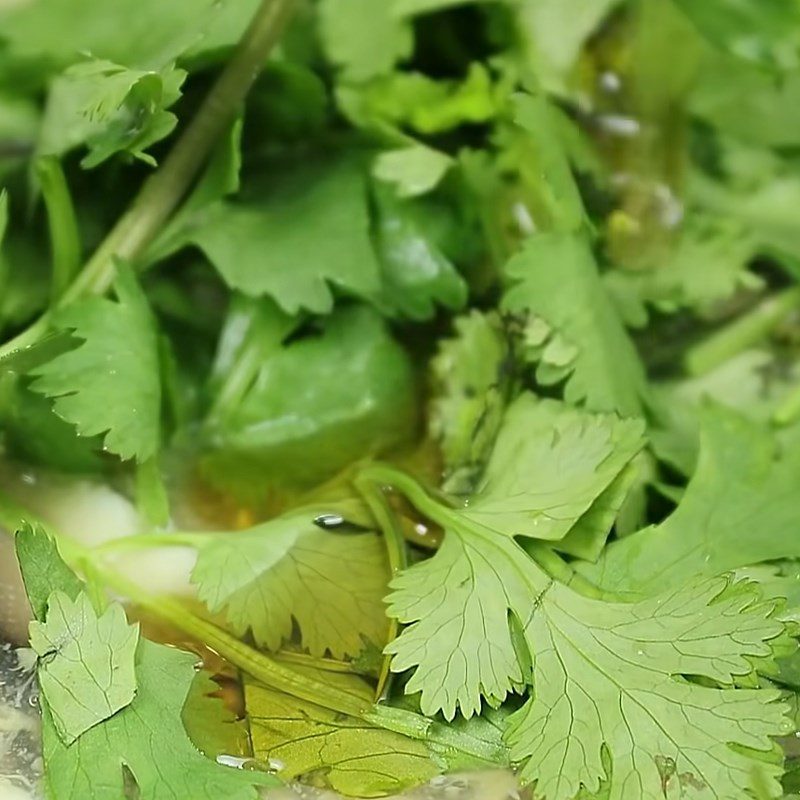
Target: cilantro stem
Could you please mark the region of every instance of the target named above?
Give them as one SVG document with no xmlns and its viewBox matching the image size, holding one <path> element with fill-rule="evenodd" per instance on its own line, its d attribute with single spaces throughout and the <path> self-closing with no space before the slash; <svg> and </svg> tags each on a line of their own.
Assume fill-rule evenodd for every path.
<svg viewBox="0 0 800 800">
<path fill-rule="evenodd" d="M 707 373 L 737 354 L 761 341 L 794 310 L 800 306 L 800 287 L 793 287 L 765 300 L 748 313 L 740 317 L 688 350 L 684 358 L 684 365 L 688 373 L 693 376 L 699 376 Z"/>
<path fill-rule="evenodd" d="M 186 532 L 164 532 L 162 533 L 141 533 L 116 539 L 112 539 L 95 546 L 94 550 L 99 553 L 107 554 L 141 550 L 158 547 L 190 547 L 198 549 L 209 540 L 209 534 Z"/>
<path fill-rule="evenodd" d="M 213 86 L 197 113 L 160 168 L 146 181 L 131 206 L 119 220 L 73 282 L 61 296 L 57 308 L 88 295 L 104 293 L 113 281 L 115 266 L 118 261 L 135 262 L 141 256 L 187 193 L 218 139 L 227 129 L 284 29 L 295 7 L 296 0 L 262 0 L 235 53 Z M 0 347 L 0 358 L 32 345 L 48 331 L 52 312 L 46 312 L 21 333 Z"/>
<path fill-rule="evenodd" d="M 400 529 L 395 516 L 390 509 L 382 490 L 369 481 L 359 476 L 354 483 L 382 532 L 390 568 L 392 578 L 408 567 L 408 555 L 402 530 Z M 384 655 L 376 689 L 376 702 L 387 698 L 391 687 L 391 655 Z M 395 618 L 390 618 L 387 640 L 388 645 L 399 635 L 399 621 Z"/>
<path fill-rule="evenodd" d="M 117 572 L 106 567 L 98 569 L 108 587 L 132 600 L 135 604 L 208 646 L 239 669 L 271 688 L 289 695 L 341 713 L 360 718 L 366 713 L 368 706 L 363 699 L 325 683 L 300 674 L 266 655 L 254 649 L 212 623 L 192 613 L 184 604 L 167 597 L 155 597 L 141 590 L 136 584 Z"/>
<path fill-rule="evenodd" d="M 307 653 L 283 650 L 273 654 L 275 661 L 291 664 L 314 668 L 319 670 L 341 674 L 358 674 L 351 661 L 340 661 L 332 658 L 318 657 L 313 656 Z"/>
<path fill-rule="evenodd" d="M 410 476 L 392 467 L 381 464 L 374 464 L 365 467 L 360 474 L 360 479 L 381 486 L 391 486 L 399 490 L 416 509 L 431 520 L 444 528 L 450 525 L 452 521 L 444 507 L 432 499 L 424 489 Z"/>
<path fill-rule="evenodd" d="M 456 751 L 467 755 L 486 763 L 498 766 L 509 766 L 509 754 L 505 745 L 489 740 L 485 740 L 471 734 L 465 730 L 428 718 L 407 710 L 382 704 L 375 706 L 362 718 L 369 723 L 424 742 L 436 748 L 443 748 L 446 753 Z"/>
<path fill-rule="evenodd" d="M 95 564 L 96 573 L 110 589 L 130 599 L 137 605 L 207 645 L 232 664 L 270 688 L 288 695 L 434 745 L 456 750 L 490 763 L 506 765 L 509 761 L 505 747 L 486 742 L 461 731 L 453 730 L 415 713 L 365 702 L 364 698 L 300 674 L 237 639 L 215 625 L 193 614 L 182 604 L 169 598 L 151 596 L 136 584 L 112 569 Z"/>
<path fill-rule="evenodd" d="M 445 529 L 453 523 L 449 510 L 431 498 L 413 478 L 390 466 L 376 464 L 365 467 L 357 482 L 372 482 L 379 485 L 390 485 L 401 491 L 417 510 Z M 610 599 L 606 593 L 574 571 L 570 565 L 549 547 L 533 540 L 526 540 L 523 548 L 536 563 L 543 575 L 553 579 L 588 597 Z M 371 507 L 374 516 L 376 511 Z"/>
<path fill-rule="evenodd" d="M 51 294 L 52 302 L 57 302 L 74 278 L 79 269 L 82 252 L 82 246 L 74 207 L 65 176 L 60 161 L 54 157 L 42 157 L 36 160 L 35 168 L 47 212 L 52 254 L 52 279 Z"/>
</svg>

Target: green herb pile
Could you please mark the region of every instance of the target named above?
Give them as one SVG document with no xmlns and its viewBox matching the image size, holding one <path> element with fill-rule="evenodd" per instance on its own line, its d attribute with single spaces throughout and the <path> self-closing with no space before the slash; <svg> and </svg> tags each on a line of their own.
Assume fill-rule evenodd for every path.
<svg viewBox="0 0 800 800">
<path fill-rule="evenodd" d="M 29 631 L 41 688 L 46 796 L 52 800 L 244 800 L 294 778 L 356 797 L 385 796 L 448 771 L 511 766 L 539 800 L 730 800 L 800 797 L 800 658 L 795 651 L 800 596 L 800 2 L 780 0 L 2 0 L 0 16 L 0 426 L 5 459 L 108 481 L 135 497 L 143 531 L 93 549 L 45 526 L 6 497 L 0 517 L 17 532 L 17 552 L 35 619 Z M 195 603 L 154 595 L 119 568 L 127 556 L 176 546 L 196 551 Z M 217 653 L 242 677 L 245 713 L 237 723 L 192 655 L 147 638 L 135 620 Z M 176 495 L 215 507 L 218 533 L 177 530 Z"/>
</svg>

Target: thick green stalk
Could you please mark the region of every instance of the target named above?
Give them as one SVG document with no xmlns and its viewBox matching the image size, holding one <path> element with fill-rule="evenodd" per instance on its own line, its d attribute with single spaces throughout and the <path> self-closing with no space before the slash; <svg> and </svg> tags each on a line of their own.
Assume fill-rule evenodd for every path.
<svg viewBox="0 0 800 800">
<path fill-rule="evenodd" d="M 269 53 L 281 35 L 294 8 L 296 0 L 263 0 L 235 53 L 214 85 L 195 116 L 158 171 L 145 183 L 128 211 L 123 215 L 78 276 L 60 298 L 59 307 L 88 295 L 104 293 L 112 283 L 116 264 L 120 261 L 134 262 L 142 255 L 186 195 L 219 138 L 227 129 L 261 70 Z M 32 345 L 47 332 L 50 323 L 49 314 L 45 314 L 19 335 L 0 347 L 0 358 Z"/>
<path fill-rule="evenodd" d="M 367 702 L 361 697 L 333 687 L 328 683 L 312 679 L 284 666 L 276 660 L 252 648 L 213 624 L 193 614 L 181 603 L 168 598 L 154 597 L 143 591 L 136 584 L 112 569 L 94 564 L 95 571 L 109 589 L 126 597 L 158 618 L 164 620 L 208 646 L 236 667 L 272 689 L 328 709 L 445 749 L 455 749 L 465 754 L 493 764 L 508 764 L 506 747 L 486 742 L 462 731 L 452 730 L 416 713 Z"/>
<path fill-rule="evenodd" d="M 36 172 L 46 207 L 51 244 L 52 272 L 51 299 L 56 304 L 74 278 L 80 267 L 82 246 L 74 206 L 60 161 L 56 157 L 49 156 L 36 159 Z"/>
</svg>

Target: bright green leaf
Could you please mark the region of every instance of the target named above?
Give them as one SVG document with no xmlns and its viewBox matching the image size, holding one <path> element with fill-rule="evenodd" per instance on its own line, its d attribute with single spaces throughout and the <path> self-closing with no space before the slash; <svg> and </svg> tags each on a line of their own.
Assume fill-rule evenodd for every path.
<svg viewBox="0 0 800 800">
<path fill-rule="evenodd" d="M 243 2 L 229 5 L 236 7 L 233 15 L 214 0 L 177 0 L 166 5 L 159 0 L 118 0 L 113 4 L 99 4 L 94 0 L 33 0 L 0 9 L 0 26 L 14 56 L 30 58 L 43 58 L 57 67 L 74 63 L 85 53 L 132 67 L 159 70 L 173 61 L 190 48 L 194 51 L 202 50 L 204 40 L 216 39 L 212 44 L 216 47 L 226 44 L 218 38 L 223 29 L 228 35 L 227 43 L 231 44 L 243 30 L 252 10 L 252 4 Z"/>
<path fill-rule="evenodd" d="M 735 681 L 753 673 L 752 659 L 769 659 L 772 641 L 782 635 L 784 624 L 772 618 L 773 604 L 761 602 L 753 584 L 730 585 L 724 578 L 691 584 L 634 604 L 610 603 L 581 596 L 548 576 L 512 541 L 453 521 L 437 554 L 393 580 L 389 613 L 408 625 L 389 647 L 394 671 L 414 670 L 405 692 L 421 692 L 421 706 L 426 715 L 441 711 L 451 720 L 458 708 L 467 718 L 480 709 L 482 696 L 495 705 L 511 691 L 531 686 L 532 698 L 511 721 L 507 736 L 515 762 L 522 764 L 522 774 L 551 800 L 572 800 L 583 786 L 593 794 L 607 781 L 611 799 L 626 800 L 635 784 L 636 796 L 653 800 L 663 797 L 663 786 L 673 781 L 699 791 L 711 786 L 719 799 L 737 800 L 755 770 L 775 787 L 781 767 L 751 751 L 771 752 L 771 738 L 788 730 L 778 691 L 735 689 Z M 660 762 L 675 764 L 671 775 L 663 776 Z M 694 683 L 683 678 L 699 676 L 718 685 Z"/>
<path fill-rule="evenodd" d="M 441 181 L 448 171 L 455 163 L 451 157 L 432 148 L 416 143 L 405 148 L 382 152 L 376 159 L 373 166 L 373 174 L 377 179 L 395 186 L 398 196 L 407 198 L 425 194 L 433 190 Z"/>
<path fill-rule="evenodd" d="M 619 304 L 627 321 L 641 326 L 647 319 L 647 306 L 653 306 L 659 311 L 671 313 L 689 308 L 703 314 L 734 297 L 738 290 L 758 286 L 758 279 L 747 270 L 756 249 L 753 236 L 740 225 L 727 220 L 696 214 L 682 229 L 675 243 L 654 262 L 637 265 L 636 269 L 626 270 L 618 269 L 604 275 L 605 286 Z"/>
<path fill-rule="evenodd" d="M 45 621 L 49 599 L 53 592 L 57 592 L 75 602 L 84 589 L 84 585 L 62 559 L 55 541 L 50 536 L 41 526 L 24 523 L 16 534 L 15 541 L 15 549 L 26 590 L 34 616 L 38 621 Z"/>
<path fill-rule="evenodd" d="M 256 786 L 277 785 L 277 779 L 265 773 L 243 771 L 223 767 L 204 757 L 189 740 L 182 722 L 182 711 L 196 674 L 196 656 L 140 638 L 135 651 L 136 694 L 128 705 L 84 732 L 69 746 L 62 740 L 48 702 L 52 692 L 44 692 L 41 703 L 45 794 L 58 800 L 127 800 L 132 790 L 151 800 L 174 800 L 181 797 L 196 800 L 256 800 Z M 68 654 L 78 649 L 94 677 L 108 676 L 108 662 L 103 666 L 97 658 L 98 642 L 115 646 L 105 655 L 122 664 L 129 654 L 131 630 L 124 622 L 124 611 L 117 605 L 99 619 L 89 608 L 80 581 L 62 559 L 53 540 L 42 528 L 25 525 L 16 537 L 16 550 L 35 616 L 46 624 L 33 627 L 44 648 L 43 634 L 57 633 L 62 621 L 60 611 L 51 621 L 48 601 L 55 599 L 55 609 L 65 609 L 63 634 L 52 643 Z M 69 687 L 85 699 L 96 687 L 74 684 Z M 55 708 L 64 707 L 65 698 L 58 694 Z M 130 684 L 119 677 L 114 679 L 114 685 Z M 55 665 L 61 656 L 59 649 L 50 662 Z M 40 662 L 40 671 L 48 666 L 46 658 Z M 56 678 L 65 674 L 59 665 Z"/>
<path fill-rule="evenodd" d="M 798 28 L 800 24 L 800 6 L 793 0 L 705 0 L 701 3 L 690 0 L 674 0 L 703 35 L 714 44 L 740 58 L 771 66 L 797 66 Z"/>
<path fill-rule="evenodd" d="M 644 455 L 640 453 L 638 457 L 632 460 L 597 498 L 591 506 L 577 521 L 566 536 L 557 543 L 557 549 L 563 553 L 593 562 L 597 560 L 606 544 L 609 535 L 626 501 L 630 497 L 639 477 L 640 467 L 638 460 Z"/>
<path fill-rule="evenodd" d="M 540 400 L 528 394 L 517 399 L 507 410 L 489 461 L 470 498 L 458 515 L 489 530 L 509 536 L 522 536 L 556 542 L 564 537 L 614 481 L 644 445 L 644 425 L 637 421 L 623 420 L 611 415 L 592 415 L 551 400 Z"/>
<path fill-rule="evenodd" d="M 146 154 L 147 148 L 167 136 L 177 124 L 177 117 L 166 110 L 178 100 L 186 73 L 169 65 L 160 71 L 133 70 L 108 61 L 90 60 L 73 65 L 52 83 L 37 149 L 43 155 L 62 155 L 75 148 L 85 144 L 89 151 L 82 163 L 85 168 L 95 167 L 117 153 L 125 153 L 154 165 L 152 157 Z"/>
<path fill-rule="evenodd" d="M 74 331 L 74 336 L 85 341 L 76 349 L 65 353 L 30 372 L 36 378 L 31 385 L 32 390 L 53 398 L 56 413 L 77 427 L 79 434 L 86 436 L 105 434 L 105 448 L 123 458 L 144 461 L 156 454 L 160 444 L 161 395 L 158 344 L 155 319 L 131 271 L 126 268 L 120 270 L 115 286 L 117 301 L 93 297 L 69 305 L 56 315 L 58 327 Z"/>
<path fill-rule="evenodd" d="M 277 784 L 277 778 L 262 772 L 249 772 L 221 766 L 206 758 L 197 751 L 186 734 L 181 719 L 181 712 L 195 674 L 196 656 L 142 639 L 137 650 L 136 669 L 138 692 L 130 705 L 84 734 L 71 746 L 65 746 L 58 735 L 48 706 L 43 704 L 43 733 L 46 770 L 45 784 L 51 796 L 60 800 L 83 800 L 102 797 L 106 800 L 124 800 L 129 796 L 126 790 L 126 771 L 132 777 L 141 797 L 151 800 L 174 800 L 179 797 L 200 800 L 256 800 L 256 786 Z"/>
<path fill-rule="evenodd" d="M 375 300 L 379 308 L 416 320 L 429 319 L 435 315 L 437 304 L 454 311 L 462 309 L 467 300 L 468 291 L 466 283 L 449 260 L 425 231 L 417 218 L 424 210 L 397 199 L 388 191 L 378 189 L 375 200 L 377 220 L 375 236 L 377 252 L 380 258 L 382 270 L 381 289 Z"/>
<path fill-rule="evenodd" d="M 266 483 L 307 487 L 326 479 L 358 459 L 373 455 L 411 439 L 416 432 L 416 400 L 414 376 L 409 356 L 391 336 L 384 322 L 367 307 L 354 306 L 340 310 L 322 322 L 316 332 L 292 341 L 261 362 L 255 382 L 238 404 L 220 417 L 208 431 L 209 441 L 215 448 L 204 461 L 204 470 L 213 480 L 239 493 L 252 486 L 260 495 Z"/>
<path fill-rule="evenodd" d="M 31 646 L 39 657 L 38 681 L 55 727 L 65 745 L 69 746 L 84 733 L 129 705 L 135 696 L 137 683 L 134 667 L 134 659 L 139 637 L 138 626 L 128 625 L 122 605 L 113 604 L 100 616 L 95 612 L 87 595 L 81 593 L 75 601 L 57 590 L 49 597 L 45 622 L 31 622 L 30 635 Z"/>
<path fill-rule="evenodd" d="M 372 533 L 340 535 L 317 527 L 313 521 L 324 509 L 292 512 L 243 532 L 211 534 L 200 547 L 198 561 L 192 576 L 200 597 L 213 612 L 225 611 L 228 622 L 237 634 L 242 635 L 250 629 L 258 644 L 277 651 L 291 636 L 294 622 L 298 625 L 303 645 L 314 655 L 321 656 L 329 651 L 335 658 L 354 657 L 364 648 L 364 639 L 380 645 L 385 641 L 388 629 L 383 603 L 388 577 L 385 547 L 380 537 Z"/>
<path fill-rule="evenodd" d="M 800 556 L 800 542 L 788 533 L 800 526 L 800 510 L 794 500 L 799 464 L 796 450 L 778 456 L 774 438 L 765 428 L 722 406 L 709 405 L 702 410 L 700 458 L 695 473 L 677 510 L 661 524 L 652 526 L 609 545 L 596 565 L 587 565 L 580 570 L 590 579 L 610 591 L 637 594 L 658 592 L 665 584 L 677 585 L 698 575 L 714 575 L 767 561 Z"/>
<path fill-rule="evenodd" d="M 624 416 L 641 416 L 642 400 L 646 392 L 645 373 L 638 355 L 602 282 L 587 238 L 583 234 L 541 233 L 529 238 L 522 252 L 511 259 L 505 269 L 509 285 L 502 302 L 503 310 L 518 318 L 522 327 L 523 356 L 536 365 L 536 378 L 546 386 L 566 380 L 563 394 L 569 403 L 583 403 L 592 411 L 615 411 Z"/>
<path fill-rule="evenodd" d="M 341 87 L 336 95 L 342 110 L 357 126 L 369 128 L 401 127 L 407 127 L 420 134 L 428 135 L 444 133 L 464 125 L 487 123 L 497 118 L 507 109 L 511 86 L 504 83 L 495 83 L 489 70 L 482 63 L 472 63 L 464 80 L 434 79 L 420 72 L 398 72 L 373 80 L 359 88 Z"/>
<path fill-rule="evenodd" d="M 777 80 L 770 72 L 736 60 L 721 56 L 706 63 L 688 99 L 688 107 L 692 115 L 711 125 L 717 132 L 760 147 L 795 147 L 800 139 L 798 130 L 800 87 L 800 71 L 793 71 Z"/>
<path fill-rule="evenodd" d="M 644 800 L 659 800 L 675 790 L 685 797 L 702 797 L 710 791 L 721 800 L 738 800 L 757 774 L 773 796 L 778 796 L 782 766 L 770 757 L 775 738 L 791 728 L 777 689 L 734 689 L 734 679 L 752 672 L 750 659 L 766 655 L 783 625 L 770 617 L 772 606 L 761 602 L 751 583 L 728 586 L 724 578 L 665 592 L 652 600 L 630 605 L 588 600 L 556 584 L 531 619 L 527 633 L 533 655 L 533 697 L 512 720 L 507 737 L 512 749 L 512 761 L 523 761 L 522 779 L 536 781 L 537 789 L 553 800 L 569 800 L 583 787 L 596 793 L 608 779 L 610 800 L 626 800 L 633 793 Z M 698 676 L 722 684 L 722 689 L 681 679 Z M 610 754 L 610 776 L 603 765 L 603 745 Z"/>
<path fill-rule="evenodd" d="M 701 407 L 705 401 L 710 400 L 735 410 L 752 421 L 768 425 L 778 410 L 800 381 L 800 363 L 796 360 L 790 361 L 763 347 L 743 351 L 704 375 L 650 384 L 652 389 L 650 397 L 654 418 L 649 434 L 651 445 L 657 457 L 689 477 L 694 472 L 700 443 Z M 784 433 L 791 438 L 792 432 L 790 428 Z"/>
<path fill-rule="evenodd" d="M 439 12 L 453 7 L 462 6 L 485 1 L 483 0 L 393 0 L 394 4 L 394 11 L 395 15 L 403 17 Z M 503 0 L 495 0 L 499 3 Z"/>
<path fill-rule="evenodd" d="M 251 296 L 270 295 L 289 315 L 304 310 L 316 313 L 329 313 L 333 304 L 332 286 L 363 297 L 372 295 L 380 287 L 380 267 L 372 247 L 365 175 L 357 163 L 341 159 L 324 162 L 312 160 L 270 171 L 268 182 L 257 202 L 226 203 L 213 206 L 193 220 L 186 234 L 186 243 L 194 243 L 206 254 L 230 287 Z"/>
<path fill-rule="evenodd" d="M 224 689 L 205 671 L 200 671 L 195 676 L 183 707 L 182 718 L 188 735 L 195 747 L 208 758 L 216 759 L 220 756 L 227 756 L 237 758 L 246 758 L 252 754 L 248 721 L 238 718 L 224 699 Z"/>
<path fill-rule="evenodd" d="M 522 2 L 517 4 L 517 14 L 528 61 L 540 84 L 548 91 L 565 94 L 569 93 L 575 68 L 584 45 L 620 0 L 574 0 L 568 4 L 560 0 L 537 0 L 533 2 Z"/>
<path fill-rule="evenodd" d="M 535 207 L 527 210 L 533 215 L 534 226 L 540 230 L 570 234 L 586 230 L 587 218 L 582 198 L 573 173 L 574 141 L 582 143 L 576 129 L 560 109 L 546 95 L 538 94 L 518 94 L 514 96 L 514 116 L 517 127 L 519 154 L 512 149 L 506 156 L 516 166 L 535 201 Z"/>
</svg>

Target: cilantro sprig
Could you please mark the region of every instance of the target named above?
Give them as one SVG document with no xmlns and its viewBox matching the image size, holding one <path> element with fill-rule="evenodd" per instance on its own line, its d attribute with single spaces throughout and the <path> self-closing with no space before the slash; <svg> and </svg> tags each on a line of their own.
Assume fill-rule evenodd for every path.
<svg viewBox="0 0 800 800">
<path fill-rule="evenodd" d="M 793 0 L 636 0 L 573 5 L 559 0 L 264 0 L 260 2 L 37 0 L 8 7 L 0 4 L 0 523 L 17 532 L 17 555 L 34 618 L 29 630 L 42 700 L 45 788 L 49 799 L 253 798 L 260 787 L 296 780 L 358 797 L 397 793 L 447 771 L 507 768 L 545 800 L 780 797 L 796 789 L 798 570 L 796 495 L 800 358 L 798 266 L 800 22 Z M 120 538 L 110 525 L 99 542 L 40 498 L 54 469 L 61 487 L 101 484 L 141 530 Z M 242 686 L 236 722 L 208 697 L 214 685 L 189 654 L 148 639 L 149 630 L 198 651 Z M 180 577 L 167 564 L 178 548 L 186 565 Z"/>
</svg>

